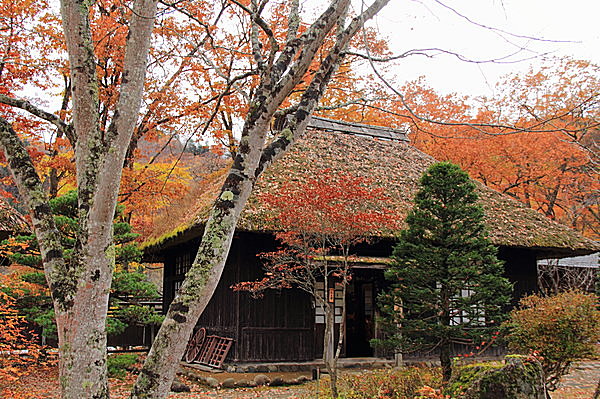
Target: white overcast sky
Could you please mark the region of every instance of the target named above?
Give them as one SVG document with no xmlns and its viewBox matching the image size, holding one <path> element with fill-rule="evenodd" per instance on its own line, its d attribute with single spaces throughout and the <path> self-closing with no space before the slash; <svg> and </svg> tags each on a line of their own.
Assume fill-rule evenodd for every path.
<svg viewBox="0 0 600 399">
<path fill-rule="evenodd" d="M 391 0 L 387 7 L 371 22 L 389 41 L 391 50 L 397 54 L 416 48 L 439 48 L 459 53 L 469 58 L 478 60 L 495 59 L 513 53 L 519 46 L 527 48 L 512 58 L 516 60 L 546 53 L 557 56 L 568 55 L 600 64 L 600 0 L 439 0 L 474 22 L 525 37 L 515 37 L 485 29 L 469 22 L 433 0 Z M 494 85 L 500 76 L 511 72 L 527 70 L 532 61 L 504 64 L 471 64 L 459 61 L 448 55 L 440 55 L 432 59 L 416 56 L 402 60 L 394 70 L 387 73 L 388 78 L 394 75 L 397 84 L 424 75 L 431 86 L 442 93 L 456 92 L 467 94 L 492 95 Z M 532 37 L 547 40 L 542 42 L 525 38 Z M 360 7 L 357 1 L 354 7 Z"/>
</svg>

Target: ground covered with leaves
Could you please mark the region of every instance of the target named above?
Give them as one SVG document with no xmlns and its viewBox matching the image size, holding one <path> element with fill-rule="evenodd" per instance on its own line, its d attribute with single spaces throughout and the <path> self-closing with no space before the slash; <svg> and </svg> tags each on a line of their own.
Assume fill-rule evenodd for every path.
<svg viewBox="0 0 600 399">
<path fill-rule="evenodd" d="M 345 372 L 340 383 L 341 391 L 346 399 L 395 398 L 399 399 L 420 397 L 425 398 L 441 398 L 436 392 L 439 387 L 440 373 L 438 369 L 424 368 L 411 368 L 398 371 L 386 369 L 372 371 L 356 370 Z M 236 399 L 266 398 L 271 399 L 306 399 L 318 397 L 324 399 L 328 398 L 327 383 L 324 378 L 320 382 L 312 381 L 302 385 L 283 387 L 269 387 L 222 389 L 212 389 L 197 383 L 181 375 L 178 379 L 190 387 L 191 392 L 171 393 L 169 399 L 213 398 Z M 56 367 L 43 365 L 38 367 L 33 366 L 15 381 L 0 380 L 0 397 L 19 399 L 52 399 L 59 398 L 58 371 Z M 596 384 L 600 377 L 600 361 L 587 361 L 576 365 L 570 374 L 566 376 L 559 389 L 551 395 L 553 399 L 587 399 L 592 398 Z M 111 397 L 118 399 L 127 398 L 135 377 L 131 372 L 121 379 L 110 378 Z"/>
</svg>

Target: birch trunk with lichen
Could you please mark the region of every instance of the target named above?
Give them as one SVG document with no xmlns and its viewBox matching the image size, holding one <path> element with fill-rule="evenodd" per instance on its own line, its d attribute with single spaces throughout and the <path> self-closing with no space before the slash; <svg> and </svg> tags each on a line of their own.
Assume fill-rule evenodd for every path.
<svg viewBox="0 0 600 399">
<path fill-rule="evenodd" d="M 139 114 L 146 71 L 146 65 L 157 0 L 138 0 L 134 2 L 125 54 L 120 94 L 110 126 L 105 132 L 101 131 L 99 121 L 99 106 L 96 62 L 89 20 L 91 2 L 64 0 L 60 4 L 72 80 L 73 124 L 67 125 L 54 115 L 41 111 L 25 101 L 3 98 L 2 102 L 19 107 L 54 124 L 63 131 L 75 149 L 75 157 L 79 200 L 78 205 L 79 223 L 75 247 L 70 259 L 66 259 L 42 183 L 23 143 L 6 120 L 0 117 L 0 141 L 21 195 L 32 216 L 33 226 L 40 248 L 45 273 L 53 299 L 59 343 L 59 372 L 62 398 L 109 398 L 106 365 L 106 321 L 109 295 L 114 263 L 114 255 L 112 224 L 115 211 L 123 162 Z"/>
<path fill-rule="evenodd" d="M 250 195 L 258 177 L 270 164 L 283 155 L 304 132 L 310 116 L 339 65 L 350 40 L 358 31 L 366 20 L 372 17 L 387 4 L 389 0 L 376 0 L 368 9 L 345 25 L 349 0 L 332 0 L 329 6 L 303 34 L 298 35 L 300 17 L 298 1 L 291 1 L 288 33 L 284 47 L 280 50 L 272 40 L 269 54 L 263 54 L 258 38 L 260 29 L 272 38 L 272 33 L 260 15 L 261 7 L 253 0 L 249 11 L 253 22 L 252 32 L 253 55 L 258 68 L 260 80 L 251 101 L 250 108 L 243 127 L 238 153 L 206 223 L 203 236 L 196 257 L 167 313 L 133 389 L 131 398 L 163 398 L 167 396 L 179 362 L 182 357 L 188 340 L 198 319 L 212 297 L 222 273 L 240 214 Z M 326 38 L 331 32 L 337 32 L 335 43 L 323 60 L 297 105 L 293 109 L 276 139 L 267 144 L 267 135 L 272 119 L 306 73 Z"/>
</svg>

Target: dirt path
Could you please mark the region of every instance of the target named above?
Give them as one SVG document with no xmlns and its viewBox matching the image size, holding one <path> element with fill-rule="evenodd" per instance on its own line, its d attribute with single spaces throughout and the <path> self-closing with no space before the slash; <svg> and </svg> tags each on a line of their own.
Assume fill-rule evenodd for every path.
<svg viewBox="0 0 600 399">
<path fill-rule="evenodd" d="M 588 361 L 577 364 L 573 367 L 570 374 L 564 377 L 558 390 L 551 394 L 553 399 L 592 399 L 597 384 L 600 379 L 600 361 Z"/>
</svg>

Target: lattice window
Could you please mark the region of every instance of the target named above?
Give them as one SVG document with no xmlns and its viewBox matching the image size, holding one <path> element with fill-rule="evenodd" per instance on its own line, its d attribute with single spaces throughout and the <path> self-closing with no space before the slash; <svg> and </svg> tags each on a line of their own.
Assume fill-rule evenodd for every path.
<svg viewBox="0 0 600 399">
<path fill-rule="evenodd" d="M 334 315 L 336 324 L 340 324 L 342 321 L 342 310 L 344 298 L 343 297 L 343 288 L 342 284 L 338 283 L 335 284 L 335 287 L 328 287 L 328 292 L 325 292 L 325 286 L 324 282 L 316 282 L 316 289 L 320 291 L 324 298 L 329 302 L 334 304 Z M 315 324 L 325 324 L 325 316 L 324 309 L 318 304 L 316 304 L 315 309 Z"/>
<path fill-rule="evenodd" d="M 180 254 L 175 257 L 175 275 L 177 276 L 181 276 L 185 275 L 190 268 L 192 263 L 191 253 L 189 252 L 185 252 L 181 254 Z"/>
<path fill-rule="evenodd" d="M 173 286 L 174 291 L 174 295 L 176 295 L 181 287 L 181 286 L 183 282 L 182 280 L 177 280 L 179 281 L 174 281 Z"/>
<path fill-rule="evenodd" d="M 457 310 L 453 311 L 452 317 L 450 323 L 452 325 L 459 325 L 469 323 L 477 325 L 481 325 L 485 324 L 485 315 L 484 310 L 479 306 L 475 304 L 471 305 L 472 312 L 467 312 L 463 310 Z M 467 298 L 471 297 L 475 292 L 469 288 L 461 289 L 460 298 Z M 471 320 L 470 315 L 476 315 L 475 320 Z M 454 298 L 455 300 L 458 298 Z"/>
<path fill-rule="evenodd" d="M 459 295 L 453 297 L 451 301 L 455 303 L 454 308 L 450 309 L 451 318 L 450 325 L 459 325 L 469 323 L 473 325 L 485 325 L 485 313 L 483 308 L 476 304 L 471 305 L 471 313 L 464 310 L 457 310 L 458 306 L 456 304 L 460 298 L 470 298 L 474 293 L 474 291 L 468 287 L 461 289 Z M 441 289 L 441 285 L 438 281 L 436 285 L 438 289 Z M 475 320 L 471 319 L 472 315 L 475 315 Z"/>
</svg>

